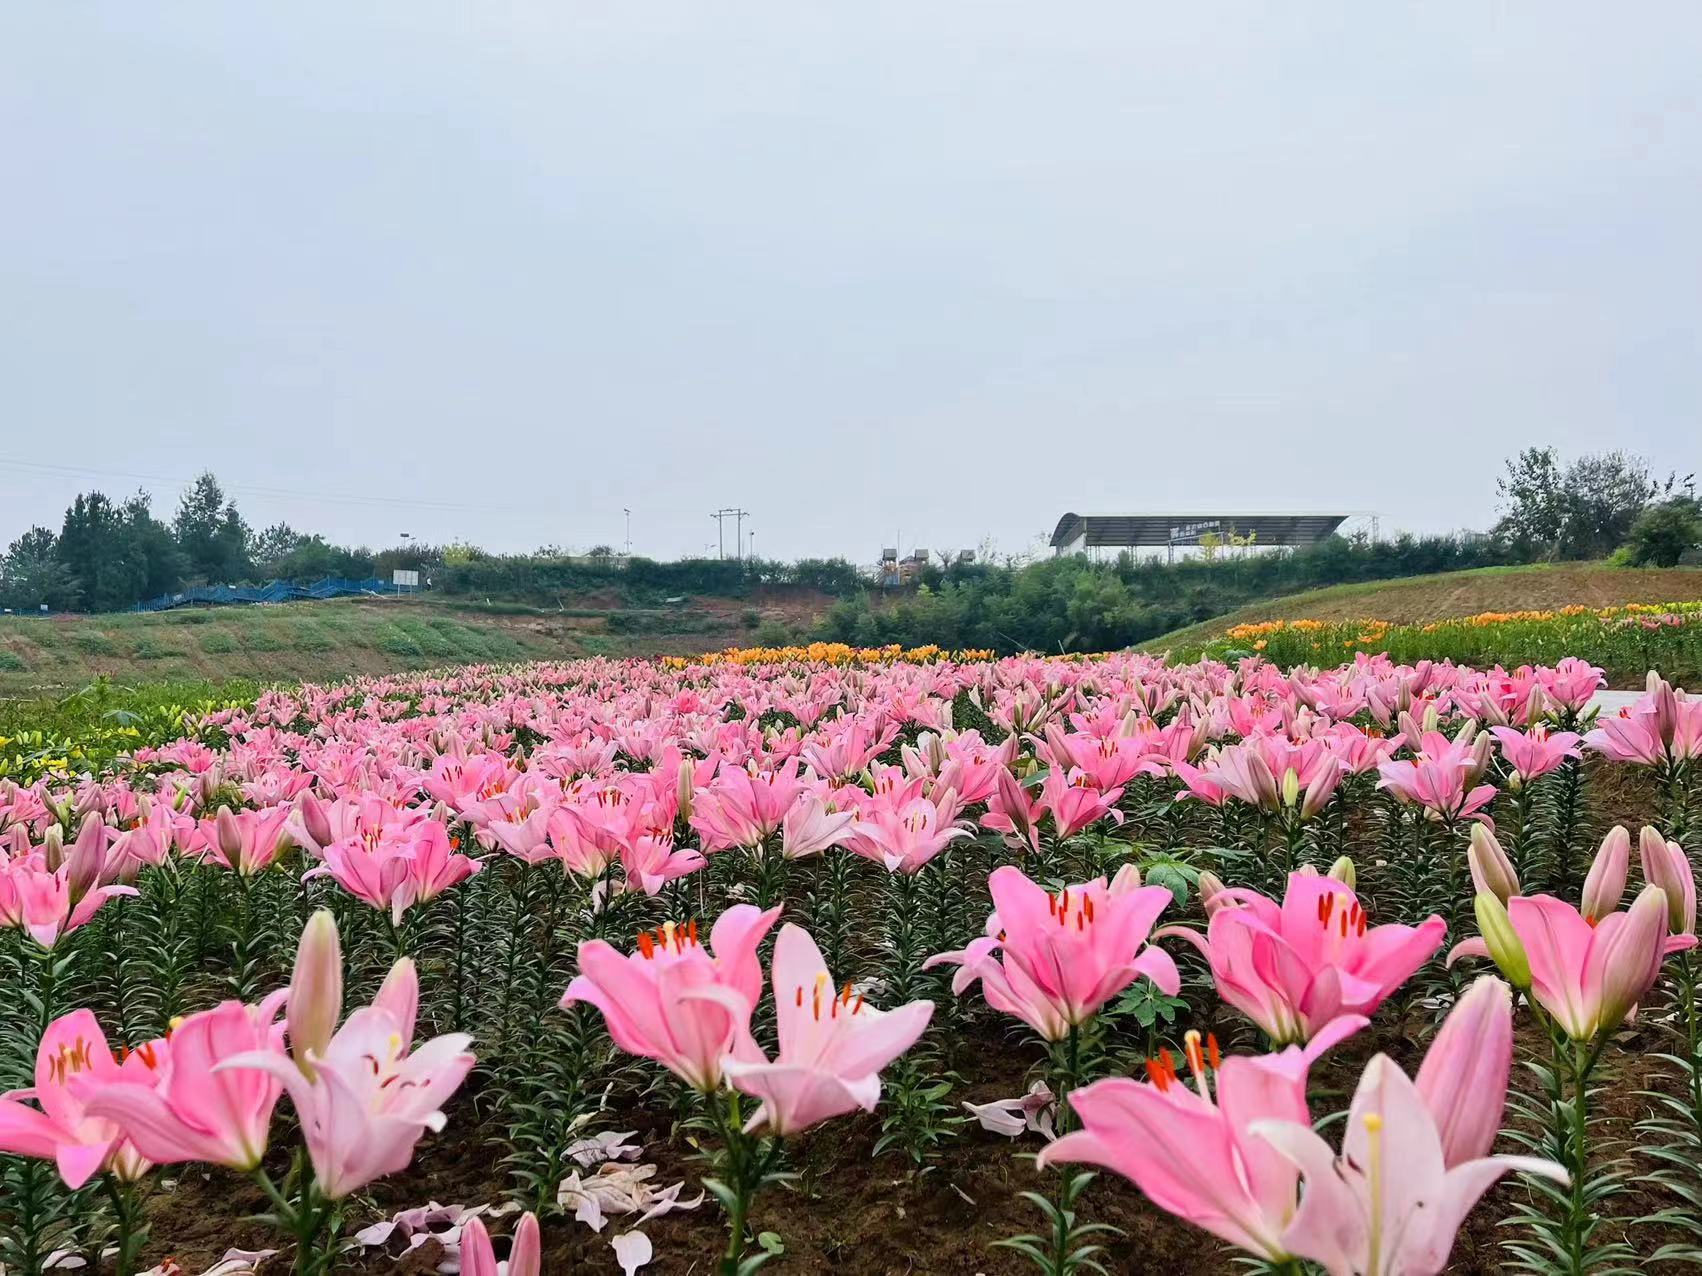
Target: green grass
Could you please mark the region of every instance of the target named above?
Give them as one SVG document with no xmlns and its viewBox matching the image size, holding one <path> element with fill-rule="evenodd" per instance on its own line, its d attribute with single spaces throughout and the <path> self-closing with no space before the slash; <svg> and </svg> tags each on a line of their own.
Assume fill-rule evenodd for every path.
<svg viewBox="0 0 1702 1276">
<path fill-rule="evenodd" d="M 513 604 L 441 603 L 431 599 L 344 600 L 75 617 L 0 616 L 0 697 L 64 696 L 102 676 L 116 683 L 220 683 L 233 677 L 263 683 L 323 682 L 444 666 L 574 658 L 588 654 L 627 655 L 691 654 L 728 645 L 740 635 L 737 618 L 686 608 L 673 610 L 541 609 Z"/>
</svg>

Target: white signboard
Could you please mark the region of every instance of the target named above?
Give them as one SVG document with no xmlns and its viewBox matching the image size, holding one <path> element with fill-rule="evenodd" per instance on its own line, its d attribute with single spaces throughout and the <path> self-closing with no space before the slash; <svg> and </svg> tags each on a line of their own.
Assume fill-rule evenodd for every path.
<svg viewBox="0 0 1702 1276">
<path fill-rule="evenodd" d="M 418 589 L 420 580 L 420 574 L 418 570 L 394 569 L 393 574 L 393 584 L 398 587 L 413 589 Z"/>
</svg>

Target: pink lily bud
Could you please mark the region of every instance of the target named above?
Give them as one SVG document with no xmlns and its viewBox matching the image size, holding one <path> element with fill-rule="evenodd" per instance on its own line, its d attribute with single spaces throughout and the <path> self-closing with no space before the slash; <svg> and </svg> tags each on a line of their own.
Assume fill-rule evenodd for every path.
<svg viewBox="0 0 1702 1276">
<path fill-rule="evenodd" d="M 1584 883 L 1580 911 L 1586 920 L 1595 923 L 1617 910 L 1624 893 L 1629 867 L 1630 841 L 1628 830 L 1617 824 L 1603 840 Z"/>
<path fill-rule="evenodd" d="M 313 789 L 301 789 L 301 797 L 296 799 L 296 810 L 301 816 L 301 825 L 316 846 L 322 849 L 338 839 L 330 826 L 330 818 L 325 811 L 325 805 L 313 793 Z"/>
<path fill-rule="evenodd" d="M 1479 977 L 1455 1005 L 1428 1050 L 1416 1077 L 1416 1087 L 1437 1128 L 1447 1169 L 1487 1155 L 1500 1128 L 1512 1051 L 1511 989 L 1505 982 L 1489 974 Z"/>
<path fill-rule="evenodd" d="M 339 935 L 333 914 L 323 907 L 314 913 L 301 934 L 291 981 L 286 1020 L 291 1054 L 297 1066 L 311 1081 L 316 1074 L 308 1055 L 323 1056 L 341 1016 L 343 974 Z"/>
<path fill-rule="evenodd" d="M 1200 873 L 1197 880 L 1197 889 L 1200 901 L 1208 917 L 1230 901 L 1220 898 L 1227 888 L 1224 882 L 1213 872 L 1206 870 Z"/>
<path fill-rule="evenodd" d="M 1658 976 L 1667 938 L 1668 905 L 1665 894 L 1658 886 L 1646 886 L 1610 933 L 1605 925 L 1599 929 L 1584 974 L 1584 989 L 1587 997 L 1595 984 L 1599 996 L 1596 1032 L 1613 1031 L 1637 1007 L 1653 986 Z"/>
<path fill-rule="evenodd" d="M 1481 779 L 1488 769 L 1493 753 L 1494 738 L 1487 733 L 1477 735 L 1472 742 L 1469 755 L 1470 763 L 1465 772 L 1466 784 L 1475 784 Z M 1468 724 L 1475 728 L 1474 722 Z"/>
<path fill-rule="evenodd" d="M 419 984 L 417 970 L 411 957 L 400 957 L 392 966 L 371 1004 L 390 1013 L 399 1027 L 404 1044 L 412 1044 L 418 1008 Z"/>
<path fill-rule="evenodd" d="M 516 1227 L 511 1244 L 506 1276 L 539 1276 L 541 1269 L 541 1239 L 538 1219 L 534 1213 L 528 1211 L 521 1218 Z"/>
<path fill-rule="evenodd" d="M 1657 829 L 1645 825 L 1640 832 L 1639 849 L 1644 879 L 1647 884 L 1660 887 L 1666 895 L 1669 910 L 1668 924 L 1671 934 L 1694 935 L 1696 912 L 1696 886 L 1689 858 L 1679 843 L 1666 840 Z"/>
<path fill-rule="evenodd" d="M 1531 988 L 1532 974 L 1528 956 L 1517 932 L 1513 927 L 1506 908 L 1493 893 L 1479 893 L 1474 900 L 1474 911 L 1479 930 L 1488 954 L 1496 966 L 1512 985 L 1522 991 Z"/>
<path fill-rule="evenodd" d="M 1476 893 L 1491 893 L 1503 904 L 1520 893 L 1520 883 L 1514 867 L 1495 837 L 1483 823 L 1475 823 L 1472 828 L 1467 855 L 1469 868 Z"/>
<path fill-rule="evenodd" d="M 1142 883 L 1141 871 L 1138 866 L 1132 863 L 1126 863 L 1121 866 L 1113 877 L 1109 886 L 1109 893 L 1114 896 L 1123 894 L 1141 887 Z"/>
<path fill-rule="evenodd" d="M 474 1217 L 467 1220 L 461 1230 L 459 1249 L 459 1269 L 463 1276 L 498 1276 L 499 1269 L 488 1230 L 480 1218 Z"/>
<path fill-rule="evenodd" d="M 1649 691 L 1652 695 L 1656 733 L 1664 746 L 1670 749 L 1674 738 L 1678 719 L 1678 707 L 1675 692 L 1670 683 L 1660 677 L 1653 671 L 1649 673 Z"/>
<path fill-rule="evenodd" d="M 1356 866 L 1350 857 L 1343 855 L 1334 862 L 1329 871 L 1328 876 L 1333 879 L 1344 884 L 1351 890 L 1356 890 L 1357 884 Z"/>
<path fill-rule="evenodd" d="M 54 873 L 64 864 L 65 858 L 63 832 L 61 826 L 57 824 L 49 827 L 44 835 L 40 848 L 47 870 Z"/>
<path fill-rule="evenodd" d="M 1343 771 L 1341 765 L 1330 765 L 1319 768 L 1306 788 L 1301 800 L 1301 815 L 1303 819 L 1311 819 L 1322 811 L 1339 786 Z"/>
<path fill-rule="evenodd" d="M 1294 870 L 1296 876 L 1315 878 L 1319 876 L 1319 872 L 1315 865 L 1308 863 L 1304 863 Z"/>
<path fill-rule="evenodd" d="M 69 867 L 68 880 L 70 894 L 73 901 L 79 900 L 98 884 L 105 865 L 109 829 L 98 816 L 91 814 L 85 817 L 66 861 Z"/>
<path fill-rule="evenodd" d="M 241 829 L 233 813 L 227 805 L 220 805 L 215 820 L 215 831 L 219 847 L 230 864 L 234 866 L 240 862 L 243 845 L 243 839 Z"/>
</svg>

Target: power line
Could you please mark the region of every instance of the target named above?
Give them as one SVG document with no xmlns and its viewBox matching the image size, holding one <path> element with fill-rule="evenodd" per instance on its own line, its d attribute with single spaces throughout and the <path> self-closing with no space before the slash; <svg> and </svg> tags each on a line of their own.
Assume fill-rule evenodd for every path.
<svg viewBox="0 0 1702 1276">
<path fill-rule="evenodd" d="M 234 492 L 283 498 L 397 508 L 511 514 L 516 507 L 486 507 L 457 502 L 445 502 L 384 496 L 274 487 L 243 482 L 226 483 L 221 481 L 221 487 Z M 155 474 L 48 463 L 30 462 L 6 458 L 0 460 L 0 468 L 73 477 L 120 479 L 188 486 L 195 480 Z"/>
</svg>

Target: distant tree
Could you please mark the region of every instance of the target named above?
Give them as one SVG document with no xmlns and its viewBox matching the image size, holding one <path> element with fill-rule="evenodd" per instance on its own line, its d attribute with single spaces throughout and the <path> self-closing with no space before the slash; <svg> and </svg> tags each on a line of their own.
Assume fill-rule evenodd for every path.
<svg viewBox="0 0 1702 1276">
<path fill-rule="evenodd" d="M 1669 567 L 1677 565 L 1684 554 L 1702 543 L 1702 511 L 1695 496 L 1683 495 L 1666 499 L 1645 509 L 1632 526 L 1628 542 L 1629 556 L 1633 564 Z"/>
<path fill-rule="evenodd" d="M 1506 463 L 1506 473 L 1496 481 L 1504 512 L 1495 530 L 1505 539 L 1534 551 L 1558 546 L 1566 521 L 1566 506 L 1562 472 L 1554 448 L 1528 448 Z"/>
<path fill-rule="evenodd" d="M 1642 460 L 1620 451 L 1583 456 L 1567 468 L 1563 483 L 1563 499 L 1566 516 L 1560 539 L 1560 554 L 1567 558 L 1602 558 L 1626 542 L 1637 519 L 1662 490 Z M 1668 491 L 1675 480 L 1668 478 Z"/>
<path fill-rule="evenodd" d="M 79 494 L 68 509 L 57 543 L 57 555 L 76 585 L 78 607 L 92 611 L 109 611 L 125 608 L 142 599 L 150 580 L 145 497 L 140 502 L 141 519 L 132 505 L 116 506 L 101 492 Z"/>
<path fill-rule="evenodd" d="M 249 557 L 255 571 L 260 577 L 279 577 L 281 564 L 305 542 L 306 538 L 285 523 L 280 522 L 267 528 L 253 537 L 249 549 Z"/>
<path fill-rule="evenodd" d="M 304 583 L 330 576 L 364 578 L 374 574 L 372 553 L 363 548 L 356 549 L 330 544 L 321 535 L 302 536 L 294 548 L 270 567 L 269 574 L 278 578 Z"/>
<path fill-rule="evenodd" d="M 226 583 L 244 579 L 252 573 L 250 558 L 250 530 L 233 503 L 227 500 L 215 476 L 210 472 L 203 472 L 182 496 L 174 524 L 177 542 L 187 559 L 190 574 L 209 583 Z"/>
<path fill-rule="evenodd" d="M 1626 542 L 1639 515 L 1664 493 L 1670 495 L 1678 484 L 1674 475 L 1661 482 L 1654 479 L 1644 461 L 1622 451 L 1585 455 L 1563 468 L 1553 448 L 1529 448 L 1507 462 L 1506 473 L 1498 482 L 1503 514 L 1495 529 L 1501 539 L 1533 557 L 1566 558 L 1600 558 Z"/>
<path fill-rule="evenodd" d="M 57 537 L 50 528 L 35 527 L 13 542 L 0 560 L 0 607 L 21 611 L 34 611 L 44 604 L 51 610 L 68 610 L 76 607 L 78 599 L 75 580 L 57 554 Z"/>
<path fill-rule="evenodd" d="M 121 507 L 127 551 L 135 556 L 139 570 L 138 597 L 134 601 L 154 597 L 180 589 L 187 571 L 187 559 L 178 546 L 172 531 L 152 514 L 151 499 L 146 492 L 137 492 Z"/>
</svg>

